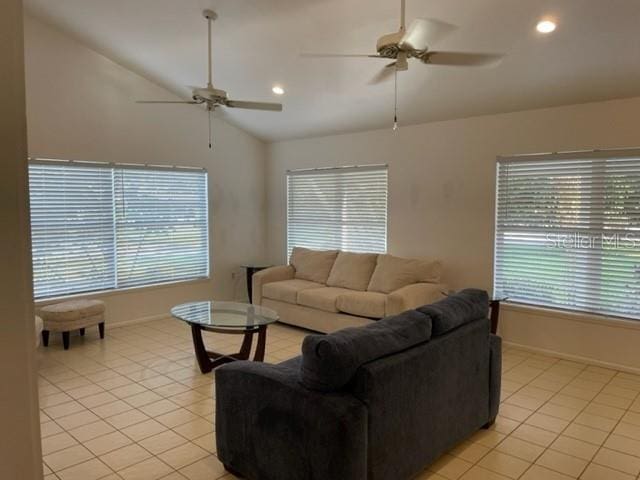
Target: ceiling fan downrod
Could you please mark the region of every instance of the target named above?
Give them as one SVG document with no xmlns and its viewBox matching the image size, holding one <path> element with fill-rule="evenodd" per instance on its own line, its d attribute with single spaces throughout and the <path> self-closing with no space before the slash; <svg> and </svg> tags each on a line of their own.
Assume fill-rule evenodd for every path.
<svg viewBox="0 0 640 480">
<path fill-rule="evenodd" d="M 213 10 L 207 9 L 203 11 L 203 16 L 207 19 L 208 25 L 208 41 L 207 45 L 208 49 L 208 79 L 207 88 L 213 88 L 212 79 L 212 21 L 217 20 L 217 14 Z"/>
</svg>

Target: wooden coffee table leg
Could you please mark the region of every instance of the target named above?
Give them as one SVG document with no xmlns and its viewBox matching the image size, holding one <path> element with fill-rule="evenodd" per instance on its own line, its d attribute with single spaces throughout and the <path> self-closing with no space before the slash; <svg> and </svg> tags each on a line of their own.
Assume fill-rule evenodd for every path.
<svg viewBox="0 0 640 480">
<path fill-rule="evenodd" d="M 209 373 L 215 368 L 223 364 L 237 360 L 248 360 L 250 357 L 254 335 L 258 333 L 258 338 L 256 350 L 254 356 L 254 361 L 264 361 L 266 342 L 266 333 L 267 325 L 261 325 L 257 329 L 253 326 L 251 330 L 239 331 L 233 332 L 245 335 L 239 352 L 235 354 L 224 354 L 206 350 L 202 335 L 202 331 L 207 329 L 198 324 L 192 323 L 191 328 L 195 354 L 200 369 L 202 373 Z"/>
<path fill-rule="evenodd" d="M 260 362 L 264 361 L 265 351 L 267 325 L 263 325 L 259 327 L 258 334 L 258 339 L 256 351 L 254 357 L 254 361 L 258 361 Z"/>
<path fill-rule="evenodd" d="M 202 330 L 199 325 L 195 324 L 191 324 L 192 337 L 193 341 L 196 358 L 198 362 L 199 367 L 202 373 L 209 373 L 212 369 L 212 363 L 208 354 L 205 348 L 204 343 L 202 337 Z"/>
<path fill-rule="evenodd" d="M 233 356 L 240 360 L 245 360 L 249 358 L 253 340 L 254 331 L 246 331 L 244 334 L 244 338 L 239 352 Z"/>
</svg>

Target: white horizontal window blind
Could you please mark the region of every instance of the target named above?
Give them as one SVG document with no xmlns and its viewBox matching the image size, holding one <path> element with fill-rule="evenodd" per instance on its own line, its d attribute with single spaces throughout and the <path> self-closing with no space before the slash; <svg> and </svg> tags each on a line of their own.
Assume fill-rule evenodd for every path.
<svg viewBox="0 0 640 480">
<path fill-rule="evenodd" d="M 115 172 L 115 220 L 118 286 L 125 287 L 204 277 L 208 274 L 208 235 L 206 178 L 202 173 L 151 170 L 145 169 L 120 169 Z"/>
<path fill-rule="evenodd" d="M 29 169 L 34 295 L 38 298 L 115 288 L 113 212 L 113 187 L 111 170 L 103 168 L 73 168 L 62 166 L 31 164 Z"/>
<path fill-rule="evenodd" d="M 206 171 L 192 169 L 138 168 L 105 165 L 95 166 L 79 163 L 37 161 L 30 164 L 29 173 L 33 251 L 34 295 L 38 298 L 146 285 L 206 277 L 209 269 L 207 185 Z"/>
<path fill-rule="evenodd" d="M 561 154 L 500 159 L 498 163 L 494 283 L 495 296 L 508 296 L 512 301 L 627 318 L 640 319 L 640 152 L 604 152 Z"/>
<path fill-rule="evenodd" d="M 318 249 L 337 249 L 355 252 L 386 252 L 387 236 L 387 166 L 364 166 L 324 169 L 289 171 L 287 177 L 288 204 L 287 209 L 287 252 L 289 256 L 294 246 Z"/>
</svg>

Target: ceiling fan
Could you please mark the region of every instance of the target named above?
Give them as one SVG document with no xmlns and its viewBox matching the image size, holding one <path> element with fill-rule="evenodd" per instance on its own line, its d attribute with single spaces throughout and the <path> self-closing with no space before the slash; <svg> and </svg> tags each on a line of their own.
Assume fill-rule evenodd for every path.
<svg viewBox="0 0 640 480">
<path fill-rule="evenodd" d="M 212 145 L 211 134 L 211 112 L 221 106 L 229 108 L 235 108 L 266 111 L 282 111 L 283 107 L 280 103 L 259 102 L 249 101 L 241 101 L 229 99 L 226 91 L 214 87 L 212 81 L 212 50 L 211 33 L 212 21 L 217 20 L 217 15 L 213 10 L 206 9 L 202 13 L 208 24 L 208 79 L 206 87 L 190 87 L 192 90 L 192 101 L 170 101 L 140 100 L 135 103 L 148 104 L 188 104 L 205 105 L 209 113 L 209 149 Z"/>
<path fill-rule="evenodd" d="M 401 0 L 400 28 L 397 32 L 384 35 L 378 39 L 376 47 L 377 54 L 344 54 L 302 53 L 303 57 L 329 58 L 334 57 L 358 57 L 395 60 L 381 69 L 372 79 L 369 83 L 376 84 L 384 81 L 394 76 L 396 81 L 395 91 L 396 101 L 396 114 L 394 120 L 394 130 L 397 129 L 397 72 L 409 70 L 409 59 L 414 58 L 427 65 L 466 67 L 489 66 L 497 64 L 505 55 L 490 53 L 475 53 L 431 50 L 430 46 L 436 43 L 448 34 L 457 29 L 456 26 L 435 19 L 418 18 L 412 21 L 407 29 L 405 20 L 406 0 Z"/>
</svg>

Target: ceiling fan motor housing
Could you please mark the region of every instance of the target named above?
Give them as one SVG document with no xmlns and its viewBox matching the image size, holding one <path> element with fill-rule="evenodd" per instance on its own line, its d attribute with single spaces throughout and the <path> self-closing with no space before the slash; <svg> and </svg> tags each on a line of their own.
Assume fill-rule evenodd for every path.
<svg viewBox="0 0 640 480">
<path fill-rule="evenodd" d="M 404 29 L 398 32 L 382 36 L 377 42 L 376 48 L 379 55 L 386 58 L 397 59 L 400 52 L 406 53 L 407 58 L 415 57 L 421 59 L 427 55 L 428 49 L 420 50 L 413 49 L 408 45 L 401 43 L 405 33 Z"/>
<path fill-rule="evenodd" d="M 398 53 L 400 50 L 399 43 L 402 39 L 404 32 L 400 31 L 395 33 L 385 35 L 379 38 L 377 42 L 376 49 L 379 55 L 383 57 L 393 59 L 397 58 Z"/>
<path fill-rule="evenodd" d="M 215 104 L 225 104 L 228 98 L 226 91 L 218 89 L 212 88 L 201 88 L 193 90 L 193 99 L 197 101 L 202 99 L 207 102 L 211 102 Z"/>
</svg>

